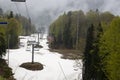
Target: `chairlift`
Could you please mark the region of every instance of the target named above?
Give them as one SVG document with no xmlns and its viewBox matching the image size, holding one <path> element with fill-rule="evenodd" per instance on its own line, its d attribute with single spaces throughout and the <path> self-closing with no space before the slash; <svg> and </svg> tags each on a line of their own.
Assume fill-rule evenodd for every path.
<svg viewBox="0 0 120 80">
<path fill-rule="evenodd" d="M 26 2 L 26 0 L 12 0 L 10 1 L 17 2 Z"/>
</svg>

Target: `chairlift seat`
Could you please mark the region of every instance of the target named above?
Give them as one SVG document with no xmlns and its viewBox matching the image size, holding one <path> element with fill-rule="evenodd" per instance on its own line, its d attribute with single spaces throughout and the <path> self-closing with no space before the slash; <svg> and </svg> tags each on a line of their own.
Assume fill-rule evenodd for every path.
<svg viewBox="0 0 120 80">
<path fill-rule="evenodd" d="M 17 2 L 26 2 L 26 0 L 12 0 L 10 1 Z"/>
</svg>

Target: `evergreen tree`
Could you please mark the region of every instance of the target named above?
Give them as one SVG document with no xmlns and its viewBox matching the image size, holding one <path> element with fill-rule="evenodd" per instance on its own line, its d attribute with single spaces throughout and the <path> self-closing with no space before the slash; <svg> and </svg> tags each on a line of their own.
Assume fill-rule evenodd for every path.
<svg viewBox="0 0 120 80">
<path fill-rule="evenodd" d="M 88 29 L 86 41 L 86 45 L 84 54 L 83 67 L 83 80 L 91 80 L 92 74 L 93 76 L 92 65 L 91 67 L 92 63 L 91 65 L 92 61 L 91 60 L 92 56 L 90 52 L 92 50 L 93 50 L 94 34 L 94 27 L 92 23 L 91 25 Z"/>
<path fill-rule="evenodd" d="M 9 19 L 14 17 L 13 11 L 10 11 L 10 15 L 9 13 L 8 18 Z"/>
<path fill-rule="evenodd" d="M 71 43 L 72 43 L 70 35 L 70 31 L 71 23 L 71 17 L 72 13 L 70 12 L 68 12 L 67 17 L 67 22 L 64 28 L 64 34 L 63 32 L 64 36 L 64 40 L 66 48 L 71 48 L 72 47 Z"/>
<path fill-rule="evenodd" d="M 83 74 L 84 72 L 83 76 L 83 80 L 105 80 L 105 75 L 103 71 L 102 70 L 101 60 L 99 54 L 99 43 L 101 36 L 103 32 L 101 24 L 99 23 L 96 29 L 95 28 L 92 24 L 93 27 L 90 27 L 88 30 L 87 38 L 86 42 L 86 46 L 84 56 L 85 54 L 84 58 L 85 56 L 84 61 L 84 67 Z"/>
<path fill-rule="evenodd" d="M 6 46 L 5 35 L 4 34 L 0 32 L 0 57 L 1 59 L 4 54 L 5 54 L 6 50 Z"/>
<path fill-rule="evenodd" d="M 3 16 L 3 11 L 1 7 L 0 10 L 0 17 Z"/>
</svg>

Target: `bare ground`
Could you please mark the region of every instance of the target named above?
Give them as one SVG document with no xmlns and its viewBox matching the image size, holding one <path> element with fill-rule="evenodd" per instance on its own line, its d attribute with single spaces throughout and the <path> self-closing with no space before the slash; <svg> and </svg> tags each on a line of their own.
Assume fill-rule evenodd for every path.
<svg viewBox="0 0 120 80">
<path fill-rule="evenodd" d="M 22 67 L 26 69 L 34 71 L 38 70 L 42 70 L 43 69 L 43 65 L 40 63 L 36 62 L 32 63 L 31 62 L 27 62 L 20 65 L 20 67 Z"/>
<path fill-rule="evenodd" d="M 63 55 L 62 56 L 61 58 L 66 59 L 72 59 L 70 60 L 77 59 L 82 59 L 83 54 L 80 50 L 76 50 L 66 49 L 50 49 L 51 52 L 57 52 Z"/>
</svg>

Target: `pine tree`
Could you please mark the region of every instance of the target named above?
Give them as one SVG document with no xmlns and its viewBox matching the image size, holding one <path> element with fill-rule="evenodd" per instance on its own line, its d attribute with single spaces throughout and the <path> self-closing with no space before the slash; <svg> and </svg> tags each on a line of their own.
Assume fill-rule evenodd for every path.
<svg viewBox="0 0 120 80">
<path fill-rule="evenodd" d="M 91 63 L 91 59 L 92 57 L 90 52 L 93 48 L 93 44 L 92 46 L 93 42 L 94 36 L 94 27 L 92 23 L 91 25 L 88 29 L 87 34 L 86 45 L 84 54 L 83 67 L 83 80 L 91 80 L 92 73 L 92 69 L 91 65 L 93 65 Z"/>
<path fill-rule="evenodd" d="M 10 11 L 10 15 L 9 13 L 8 18 L 9 19 L 14 17 L 13 11 Z"/>
<path fill-rule="evenodd" d="M 84 66 L 83 71 L 83 80 L 104 80 L 105 78 L 104 72 L 103 72 L 101 67 L 102 67 L 101 63 L 101 59 L 99 55 L 99 42 L 103 31 L 102 28 L 101 23 L 99 23 L 96 29 L 92 24 L 91 26 L 88 30 L 87 38 L 86 42 L 86 46 L 84 54 L 85 59 L 84 57 L 84 65 L 83 68 Z"/>
<path fill-rule="evenodd" d="M 6 50 L 6 46 L 5 35 L 2 33 L 0 33 L 0 57 L 1 59 L 4 54 L 5 54 Z"/>
</svg>

